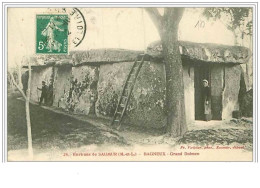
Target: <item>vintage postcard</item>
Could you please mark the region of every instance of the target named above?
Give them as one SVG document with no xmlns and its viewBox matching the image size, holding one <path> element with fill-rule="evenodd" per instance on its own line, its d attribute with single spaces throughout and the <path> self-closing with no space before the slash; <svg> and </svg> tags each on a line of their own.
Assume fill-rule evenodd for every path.
<svg viewBox="0 0 260 188">
<path fill-rule="evenodd" d="M 254 22 L 255 8 L 254 4 L 225 6 L 192 6 L 188 4 L 181 6 L 177 5 L 152 7 L 151 6 L 121 7 L 95 7 L 86 5 L 77 7 L 60 6 L 53 7 L 39 4 L 39 6 L 6 6 L 6 14 L 7 116 L 6 135 L 7 149 L 7 161 L 254 161 L 254 128 L 253 93 L 254 77 L 253 73 L 254 53 Z"/>
</svg>

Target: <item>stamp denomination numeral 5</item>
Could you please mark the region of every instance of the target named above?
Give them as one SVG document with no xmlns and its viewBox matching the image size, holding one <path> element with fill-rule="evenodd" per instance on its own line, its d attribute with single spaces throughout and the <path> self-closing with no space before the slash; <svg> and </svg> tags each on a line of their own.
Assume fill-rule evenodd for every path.
<svg viewBox="0 0 260 188">
<path fill-rule="evenodd" d="M 44 42 L 43 41 L 39 41 L 38 49 L 41 50 L 45 49 L 44 48 Z"/>
</svg>

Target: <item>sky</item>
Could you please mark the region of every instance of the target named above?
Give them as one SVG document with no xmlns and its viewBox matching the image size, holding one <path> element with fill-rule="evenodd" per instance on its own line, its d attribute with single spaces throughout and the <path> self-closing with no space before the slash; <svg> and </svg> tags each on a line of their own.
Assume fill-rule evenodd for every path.
<svg viewBox="0 0 260 188">
<path fill-rule="evenodd" d="M 145 10 L 141 8 L 80 8 L 80 10 L 84 16 L 87 24 L 86 36 L 80 45 L 75 48 L 70 40 L 69 48 L 74 51 L 81 50 L 86 50 L 102 48 L 120 48 L 134 50 L 145 50 L 150 43 L 161 39 L 160 38 L 158 32 Z M 46 8 L 8 8 L 8 64 L 10 68 L 18 62 L 19 63 L 23 56 L 31 55 L 35 54 L 36 36 L 36 26 L 35 22 L 36 18 L 36 14 L 45 14 L 52 11 Z M 230 45 L 234 45 L 234 40 L 232 32 L 226 29 L 225 25 L 219 21 L 208 21 L 202 14 L 203 8 L 186 8 L 179 25 L 179 40 L 201 43 L 214 43 Z M 196 26 L 198 23 L 201 27 Z"/>
</svg>

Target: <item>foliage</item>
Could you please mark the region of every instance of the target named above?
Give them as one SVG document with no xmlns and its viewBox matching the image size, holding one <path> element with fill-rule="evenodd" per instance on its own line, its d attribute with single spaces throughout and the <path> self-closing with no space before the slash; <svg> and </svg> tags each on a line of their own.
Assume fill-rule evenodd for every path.
<svg viewBox="0 0 260 188">
<path fill-rule="evenodd" d="M 226 26 L 228 30 L 234 31 L 238 28 L 241 33 L 243 39 L 244 34 L 245 35 L 252 35 L 252 8 L 246 7 L 219 7 L 217 8 L 211 7 L 207 8 L 205 8 L 203 14 L 205 16 L 209 19 L 211 19 L 215 21 L 217 20 L 221 20 Z"/>
<path fill-rule="evenodd" d="M 92 78 L 91 77 L 89 72 L 86 72 L 83 80 L 82 81 L 78 81 L 78 79 L 72 79 L 71 82 L 69 93 L 66 100 L 67 102 L 68 108 L 69 106 L 69 111 L 73 112 L 74 111 L 76 106 L 80 101 L 80 97 L 85 93 L 91 90 L 91 89 L 95 89 L 97 85 L 97 81 Z"/>
<path fill-rule="evenodd" d="M 241 108 L 242 115 L 246 117 L 253 117 L 253 89 L 249 90 L 243 97 L 243 99 L 242 99 L 240 108 Z"/>
</svg>

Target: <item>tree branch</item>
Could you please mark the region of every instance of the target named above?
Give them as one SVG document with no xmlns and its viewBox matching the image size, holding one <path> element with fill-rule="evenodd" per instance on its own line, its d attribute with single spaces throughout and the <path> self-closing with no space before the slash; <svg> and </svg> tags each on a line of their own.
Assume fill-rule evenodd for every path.
<svg viewBox="0 0 260 188">
<path fill-rule="evenodd" d="M 155 25 L 157 29 L 161 36 L 162 30 L 162 17 L 159 12 L 157 8 L 156 8 L 146 7 L 148 8 L 144 8 L 149 15 Z"/>
<path fill-rule="evenodd" d="M 176 24 L 180 24 L 179 23 L 183 15 L 185 8 L 179 7 L 175 8 L 173 8 L 174 10 L 174 15 L 176 23 Z"/>
<path fill-rule="evenodd" d="M 30 87 L 31 89 L 31 67 L 30 58 L 28 61 L 29 75 L 28 82 L 27 93 L 26 91 L 27 96 L 27 99 L 30 100 L 30 96 L 31 92 Z"/>
<path fill-rule="evenodd" d="M 17 83 L 16 82 L 14 78 L 12 73 L 10 72 L 9 72 L 11 79 L 13 83 L 19 91 L 23 96 L 25 100 L 27 99 L 26 95 L 24 93 Z"/>
</svg>

